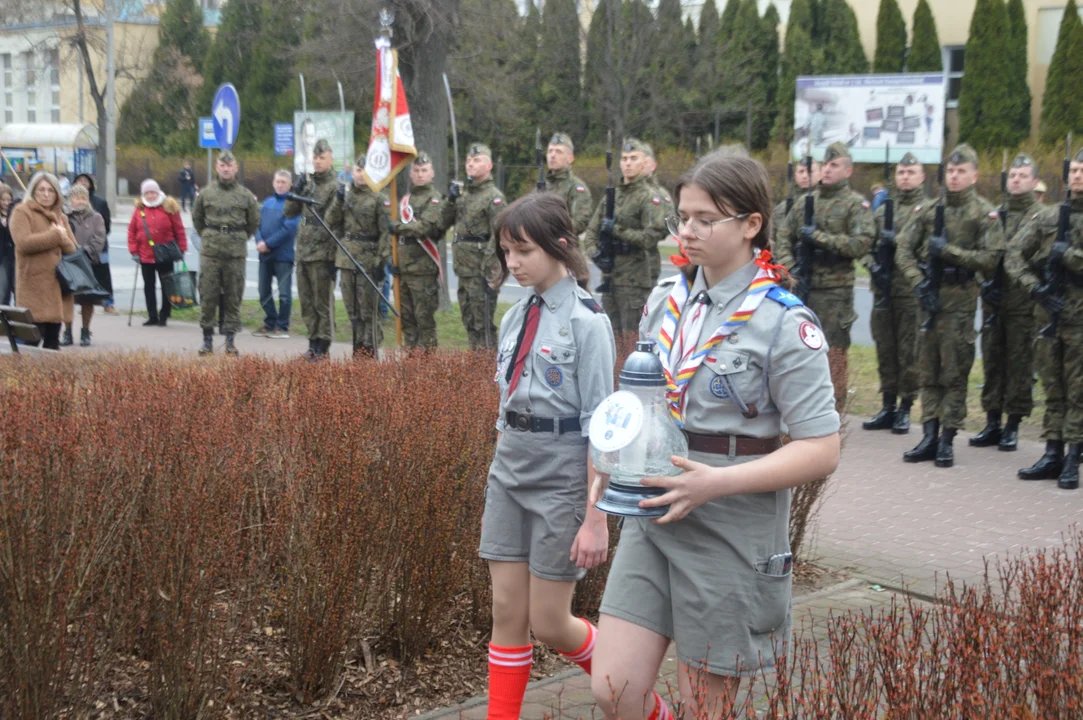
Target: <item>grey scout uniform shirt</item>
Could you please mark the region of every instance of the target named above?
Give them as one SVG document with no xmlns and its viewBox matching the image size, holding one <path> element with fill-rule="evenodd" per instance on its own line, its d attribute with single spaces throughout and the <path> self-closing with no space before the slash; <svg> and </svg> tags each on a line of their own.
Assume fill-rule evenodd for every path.
<svg viewBox="0 0 1083 720">
<path fill-rule="evenodd" d="M 689 432 L 714 435 L 742 435 L 768 439 L 786 432 L 794 439 L 825 437 L 837 432 L 840 426 L 827 359 L 828 345 L 811 311 L 799 304 L 790 308 L 768 297 L 764 299 L 748 323 L 711 350 L 688 384 L 684 425 Z M 698 272 L 681 318 L 682 327 L 692 315 L 691 309 L 699 293 L 706 292 L 712 310 L 705 320 L 697 346 L 707 340 L 739 307 L 759 268 L 751 262 L 707 290 L 702 270 Z M 650 295 L 640 327 L 640 338 L 657 340 L 668 298 L 677 277 L 663 279 Z M 744 405 L 755 404 L 758 415 L 751 419 L 744 417 L 738 399 L 731 397 L 730 388 L 734 389 Z"/>
<path fill-rule="evenodd" d="M 613 369 L 615 362 L 615 340 L 609 319 L 586 290 L 579 287 L 573 278 L 566 277 L 541 294 L 542 304 L 535 341 L 524 364 L 523 374 L 513 394 L 508 398 L 507 370 L 514 362 L 515 346 L 532 297 L 522 299 L 506 313 L 501 322 L 499 336 L 496 379 L 501 389 L 500 413 L 495 426 L 500 433 L 505 431 L 505 412 L 512 411 L 552 419 L 575 417 L 580 419 L 583 437 L 588 436 L 590 420 L 595 409 L 613 390 Z"/>
<path fill-rule="evenodd" d="M 201 255 L 212 258 L 227 259 L 244 259 L 247 255 L 247 241 L 259 228 L 260 205 L 252 193 L 234 180 L 227 182 L 216 180 L 197 197 L 192 209 L 193 225 L 202 240 Z"/>
</svg>

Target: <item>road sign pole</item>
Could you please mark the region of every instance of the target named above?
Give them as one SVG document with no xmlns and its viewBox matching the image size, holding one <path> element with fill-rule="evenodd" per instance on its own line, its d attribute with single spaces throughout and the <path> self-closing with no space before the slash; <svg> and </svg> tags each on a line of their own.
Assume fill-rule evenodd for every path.
<svg viewBox="0 0 1083 720">
<path fill-rule="evenodd" d="M 205 187 L 209 186 L 213 180 L 212 173 L 212 151 L 209 147 L 207 150 L 207 177 Z"/>
</svg>

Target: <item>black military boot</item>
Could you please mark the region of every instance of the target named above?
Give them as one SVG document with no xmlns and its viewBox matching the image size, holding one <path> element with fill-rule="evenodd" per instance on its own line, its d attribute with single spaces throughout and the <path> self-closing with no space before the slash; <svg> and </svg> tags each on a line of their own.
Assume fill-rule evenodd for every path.
<svg viewBox="0 0 1083 720">
<path fill-rule="evenodd" d="M 67 326 L 63 331 L 61 338 L 59 342 L 59 346 L 63 347 L 72 346 L 74 342 L 73 339 L 73 333 L 71 327 Z"/>
<path fill-rule="evenodd" d="M 1066 454 L 1064 458 L 1063 467 L 1058 479 L 1058 488 L 1071 490 L 1079 488 L 1079 469 L 1080 443 L 1069 443 Z"/>
<path fill-rule="evenodd" d="M 917 446 L 903 455 L 904 462 L 914 463 L 935 460 L 937 455 L 937 450 L 939 430 L 939 419 L 933 419 L 923 423 L 923 437 Z"/>
<path fill-rule="evenodd" d="M 871 420 L 863 422 L 862 427 L 866 430 L 880 430 L 892 428 L 896 417 L 896 395 L 885 393 L 883 395 L 883 404 L 882 408 Z"/>
<path fill-rule="evenodd" d="M 996 410 L 987 412 L 987 424 L 978 434 L 969 440 L 969 445 L 975 447 L 990 447 L 996 445 L 1000 442 L 1002 436 L 1001 421 L 1001 414 L 1000 410 Z"/>
<path fill-rule="evenodd" d="M 952 467 L 954 463 L 953 446 L 953 441 L 956 434 L 957 430 L 953 428 L 945 428 L 940 435 L 935 457 L 935 464 L 937 467 L 946 468 Z"/>
<path fill-rule="evenodd" d="M 910 413 L 912 405 L 912 400 L 904 398 L 900 402 L 899 406 L 895 414 L 895 418 L 891 430 L 892 434 L 908 434 L 910 427 Z"/>
<path fill-rule="evenodd" d="M 203 329 L 203 343 L 198 352 L 202 356 L 207 356 L 213 354 L 213 338 L 214 332 L 213 328 Z"/>
<path fill-rule="evenodd" d="M 1009 414 L 1005 425 L 1002 432 L 998 447 L 999 451 L 1016 451 L 1018 439 L 1018 431 L 1019 425 L 1023 416 L 1018 414 Z"/>
<path fill-rule="evenodd" d="M 235 333 L 226 331 L 225 336 L 226 340 L 225 347 L 225 351 L 227 355 L 235 356 L 239 356 L 239 352 L 235 344 Z"/>
<path fill-rule="evenodd" d="M 1017 476 L 1023 480 L 1035 480 L 1058 479 L 1063 467 L 1064 445 L 1063 441 L 1048 440 L 1046 444 L 1046 450 L 1042 457 L 1030 467 L 1018 470 Z"/>
<path fill-rule="evenodd" d="M 302 355 L 302 359 L 308 361 L 312 361 L 316 359 L 316 351 L 319 341 L 310 338 L 308 341 L 308 350 Z"/>
<path fill-rule="evenodd" d="M 330 340 L 316 340 L 316 353 L 315 360 L 325 360 L 329 359 L 329 349 L 331 342 Z"/>
</svg>

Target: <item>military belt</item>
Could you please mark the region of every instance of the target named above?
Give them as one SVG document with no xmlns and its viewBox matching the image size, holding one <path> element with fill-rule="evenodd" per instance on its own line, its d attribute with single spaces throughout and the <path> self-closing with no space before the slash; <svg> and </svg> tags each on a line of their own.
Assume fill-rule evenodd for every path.
<svg viewBox="0 0 1083 720">
<path fill-rule="evenodd" d="M 689 450 L 711 454 L 724 455 L 731 455 L 731 435 L 714 435 L 702 434 L 685 431 L 688 441 Z M 768 454 L 781 447 L 780 437 L 762 438 L 757 438 L 745 436 L 732 437 L 734 451 L 732 454 L 740 456 L 761 455 Z"/>
<path fill-rule="evenodd" d="M 487 236 L 469 235 L 455 234 L 454 239 L 455 242 L 472 242 L 481 243 L 488 242 L 489 238 Z"/>
<path fill-rule="evenodd" d="M 207 225 L 205 229 L 210 229 L 225 234 L 244 231 L 247 235 L 247 228 L 241 226 L 219 225 Z"/>
<path fill-rule="evenodd" d="M 955 285 L 964 285 L 975 277 L 975 273 L 971 270 L 964 268 L 953 266 L 945 266 L 940 280 L 944 283 Z"/>
<path fill-rule="evenodd" d="M 613 242 L 613 252 L 617 255 L 627 255 L 632 254 L 633 250 L 632 246 L 626 241 Z"/>
<path fill-rule="evenodd" d="M 852 258 L 844 257 L 834 252 L 826 250 L 822 248 L 816 248 L 813 254 L 813 260 L 816 265 L 821 265 L 834 266 L 846 264 L 852 262 Z"/>
<path fill-rule="evenodd" d="M 557 419 L 536 417 L 528 414 L 511 411 L 506 411 L 505 416 L 506 425 L 510 428 L 524 432 L 541 432 L 561 434 L 581 431 L 580 417 L 561 418 Z"/>
<path fill-rule="evenodd" d="M 379 242 L 379 235 L 368 235 L 356 233 L 346 233 L 346 238 L 350 240 L 362 242 Z"/>
</svg>

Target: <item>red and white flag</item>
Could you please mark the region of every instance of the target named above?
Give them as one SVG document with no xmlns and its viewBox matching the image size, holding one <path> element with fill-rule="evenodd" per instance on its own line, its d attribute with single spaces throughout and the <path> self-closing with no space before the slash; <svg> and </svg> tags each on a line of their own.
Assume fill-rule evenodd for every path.
<svg viewBox="0 0 1083 720">
<path fill-rule="evenodd" d="M 369 187 L 378 192 L 388 185 L 398 172 L 415 158 L 417 153 L 404 87 L 397 66 L 397 52 L 391 48 L 389 39 L 382 36 L 376 39 L 377 54 L 375 95 L 369 145 L 366 157 L 363 178 Z"/>
</svg>

